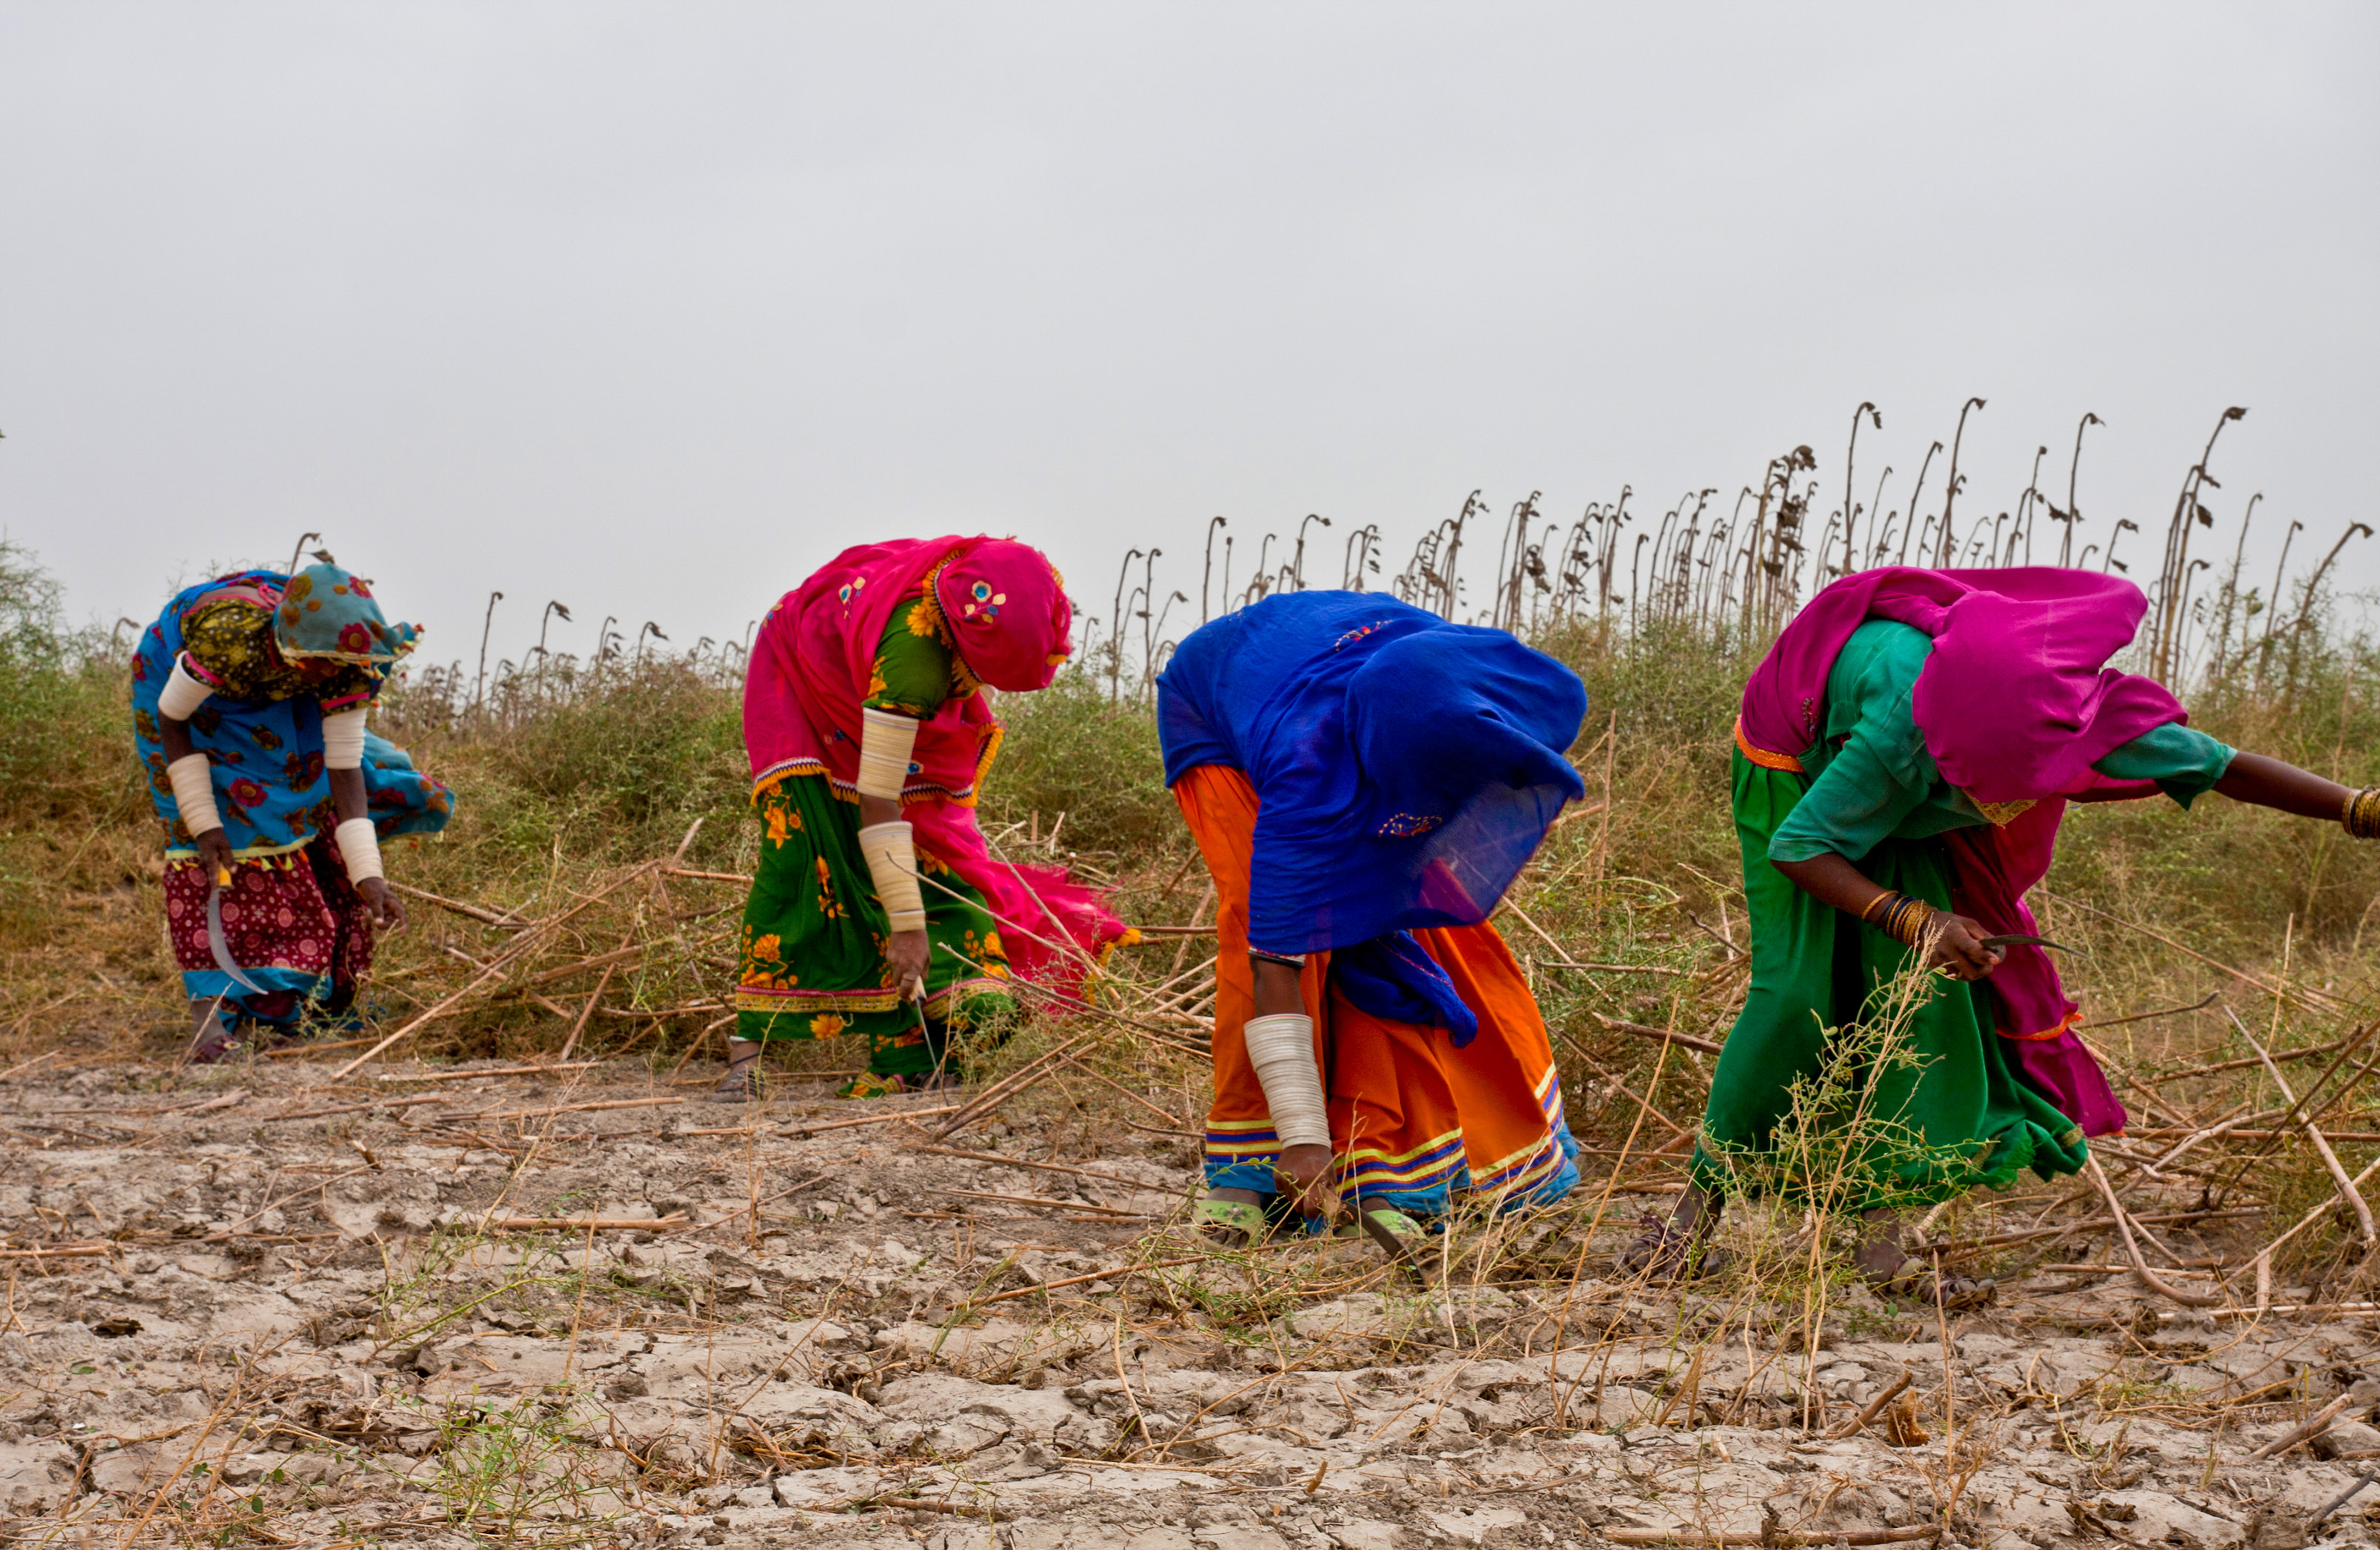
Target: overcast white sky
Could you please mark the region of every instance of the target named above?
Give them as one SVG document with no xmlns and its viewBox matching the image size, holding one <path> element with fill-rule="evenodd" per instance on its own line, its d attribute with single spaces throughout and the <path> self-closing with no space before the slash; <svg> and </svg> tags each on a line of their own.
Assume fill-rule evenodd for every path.
<svg viewBox="0 0 2380 1550">
<path fill-rule="evenodd" d="M 2087 540 L 2127 516 L 2154 530 L 2222 407 L 2248 406 L 2216 458 L 2224 549 L 2246 495 L 2261 489 L 2260 532 L 2301 520 L 2317 549 L 2373 509 L 2367 465 L 2380 415 L 2380 9 L 2368 5 L 1901 6 L 1142 5 L 123 5 L 0 2 L 0 523 L 65 579 L 78 616 L 152 617 L 169 588 L 230 561 L 280 561 L 308 528 L 431 633 L 424 658 L 472 657 L 491 588 L 499 655 L 518 651 L 549 597 L 578 614 L 554 644 L 584 651 L 602 616 L 727 637 L 848 542 L 951 530 L 1012 531 L 1047 547 L 1101 616 L 1124 548 L 1161 543 L 1172 583 L 1195 592 L 1205 519 L 1224 513 L 1244 540 L 1321 514 L 1386 528 L 1395 555 L 1477 486 L 1499 508 L 1537 488 L 1559 516 L 1633 484 L 1640 508 L 1755 480 L 1768 456 L 1811 442 L 1832 503 L 1852 407 L 1875 399 L 1887 427 L 1862 441 L 1860 485 L 1894 464 L 1899 491 L 1972 393 L 1961 509 L 2010 506 L 2042 443 L 2061 472 L 2077 419 L 2100 414 L 2081 472 Z M 2379 542 L 2342 562 L 2359 586 L 2380 581 Z"/>
</svg>

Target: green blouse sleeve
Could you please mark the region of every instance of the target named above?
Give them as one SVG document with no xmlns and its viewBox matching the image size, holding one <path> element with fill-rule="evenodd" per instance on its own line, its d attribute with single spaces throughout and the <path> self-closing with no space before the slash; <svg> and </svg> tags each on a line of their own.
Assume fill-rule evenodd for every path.
<svg viewBox="0 0 2380 1550">
<path fill-rule="evenodd" d="M 2213 787 L 2226 774 L 2236 751 L 2216 739 L 2178 722 L 2164 724 L 2122 745 L 2094 763 L 2093 768 L 2102 775 L 2126 781 L 2155 781 L 2166 795 L 2186 808 L 2198 797 Z"/>
<path fill-rule="evenodd" d="M 1893 774 L 1893 765 L 1863 733 L 1854 733 L 1816 777 L 1770 838 L 1767 854 L 1772 861 L 1802 861 L 1830 852 L 1856 861 L 1901 825 L 1927 799 L 1929 786 L 1906 786 Z"/>
<path fill-rule="evenodd" d="M 952 695 L 953 654 L 933 631 L 930 615 L 921 611 L 915 598 L 896 607 L 880 641 L 868 692 L 862 702 L 868 708 L 924 719 L 935 714 Z"/>
</svg>

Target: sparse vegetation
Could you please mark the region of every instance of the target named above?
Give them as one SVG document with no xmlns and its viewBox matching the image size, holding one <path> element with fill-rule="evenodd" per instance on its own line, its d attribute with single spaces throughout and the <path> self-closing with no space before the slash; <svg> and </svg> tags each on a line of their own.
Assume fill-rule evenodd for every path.
<svg viewBox="0 0 2380 1550">
<path fill-rule="evenodd" d="M 917 1100 L 835 1108 L 795 1080 L 760 1114 L 673 1106 L 709 1080 L 750 850 L 735 648 L 625 650 L 418 674 L 385 702 L 380 726 L 462 794 L 450 834 L 391 854 L 416 916 L 380 960 L 384 1031 L 479 985 L 375 1068 L 339 1075 L 358 1047 L 197 1076 L 172 1067 L 183 1024 L 157 925 L 155 847 L 122 726 L 124 640 L 69 629 L 30 555 L 0 549 L 0 1061 L 18 1101 L 0 1127 L 28 1203 L 0 1217 L 11 1258 L 0 1364 L 45 1395 L 45 1422 L 0 1405 L 9 1438 L 68 1438 L 75 1384 L 208 1395 L 185 1430 L 152 1439 L 128 1422 L 83 1450 L 68 1517 L 109 1532 L 266 1544 L 288 1514 L 347 1514 L 338 1539 L 554 1544 L 692 1536 L 771 1479 L 799 1481 L 812 1529 L 914 1512 L 929 1533 L 1011 1514 L 1002 1483 L 1043 1471 L 1178 1468 L 1305 1512 L 1354 1462 L 1423 1448 L 1479 1472 L 1475 1495 L 1631 1544 L 1613 1501 L 1678 1532 L 1761 1526 L 1717 1481 L 1759 1429 L 1867 1426 L 1904 1446 L 1889 1509 L 1840 1481 L 1769 1523 L 1773 1540 L 1937 1521 L 1982 1543 L 1977 1494 L 2064 1459 L 2086 1518 L 2189 1444 L 2158 1489 L 2213 1504 L 2197 1459 L 2266 1491 L 2247 1451 L 2380 1355 L 2331 1334 L 2318 1364 L 2282 1356 L 2282 1307 L 2362 1298 L 2370 1247 L 2302 1125 L 2317 1125 L 2350 1176 L 2380 1155 L 2370 1096 L 2380 854 L 2329 831 L 2214 800 L 2076 811 L 2039 906 L 2050 934 L 2088 951 L 2069 970 L 2135 1124 L 2096 1148 L 2152 1269 L 2221 1303 L 2219 1316 L 2132 1291 L 2104 1199 L 2084 1180 L 1951 1203 L 1924 1223 L 1925 1249 L 2010 1288 L 2001 1310 L 1961 1318 L 1874 1299 L 1828 1253 L 1840 1203 L 1739 1206 L 1726 1232 L 1735 1264 L 1682 1293 L 1612 1281 L 1609 1256 L 1676 1175 L 1704 1096 L 1708 1055 L 1662 1035 L 1723 1040 L 1746 974 L 1725 767 L 1742 674 L 1809 582 L 1851 557 L 2077 558 L 2071 490 L 1985 520 L 1974 493 L 1919 517 L 1818 516 L 1811 456 L 1797 448 L 1722 520 L 1708 491 L 1638 525 L 1625 497 L 1564 526 L 1516 506 L 1484 602 L 1455 584 L 1482 502 L 1427 537 L 1391 583 L 1415 601 L 1516 628 L 1582 673 L 1595 704 L 1575 756 L 1590 798 L 1554 832 L 1500 921 L 1553 1029 L 1586 1183 L 1557 1210 L 1453 1222 L 1422 1287 L 1358 1241 L 1223 1253 L 1179 1228 L 1191 1185 L 1213 975 L 1204 878 L 1160 780 L 1148 685 L 1191 606 L 1138 555 L 1057 689 L 1002 704 L 1010 732 L 980 815 L 1007 855 L 1064 861 L 1115 887 L 1128 920 L 1172 929 L 1111 960 L 1093 1017 L 1053 1021 L 1038 1003 L 983 1070 L 1023 1084 L 965 1122 Z M 2208 731 L 2358 783 L 2380 778 L 2379 660 L 2313 557 L 2277 610 L 2236 559 L 2197 574 L 2203 467 L 2185 484 L 2141 665 L 2166 667 Z M 218 1323 L 245 1278 L 298 1307 L 304 1327 L 274 1336 L 89 1336 L 73 1310 L 160 1287 L 174 1255 L 200 1267 Z M 1801 1105 L 1798 1172 L 1841 1174 L 1890 1127 L 1866 1115 L 1848 1061 Z M 1336 578 L 1303 527 L 1245 586 L 1211 563 L 1202 605 L 1382 572 L 1376 530 L 1346 535 Z M 1571 1451 L 1532 1483 L 1491 1459 L 1650 1426 L 1682 1437 L 1692 1468 L 1630 1480 L 1603 1452 Z M 1013 1409 L 1055 1388 L 1074 1419 L 1047 1437 L 1007 1419 L 969 1433 L 918 1384 L 963 1373 Z M 1378 1489 L 1383 1516 L 1452 1509 L 1439 1477 Z M 790 1078 L 859 1063 L 831 1040 L 781 1052 Z M 504 1064 L 552 1058 L 577 1026 L 579 1068 L 507 1077 Z M 68 1161 L 98 1155 L 119 1188 L 95 1201 Z M 832 1132 L 826 1123 L 891 1111 L 909 1121 Z M 566 1227 L 636 1210 L 655 1227 Z"/>
</svg>

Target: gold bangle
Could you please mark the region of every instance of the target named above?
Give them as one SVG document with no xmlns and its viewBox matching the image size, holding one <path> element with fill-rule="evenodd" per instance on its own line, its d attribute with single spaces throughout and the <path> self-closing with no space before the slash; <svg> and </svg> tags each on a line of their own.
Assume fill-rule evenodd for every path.
<svg viewBox="0 0 2380 1550">
<path fill-rule="evenodd" d="M 2341 825 L 2350 836 L 2358 838 L 2380 838 L 2380 787 L 2363 787 L 2350 793 L 2342 804 Z"/>
<path fill-rule="evenodd" d="M 1872 901 L 1862 913 L 1862 921 L 1911 947 L 1916 947 L 1933 913 L 1933 907 L 1924 901 L 1898 892 L 1886 892 Z"/>
</svg>

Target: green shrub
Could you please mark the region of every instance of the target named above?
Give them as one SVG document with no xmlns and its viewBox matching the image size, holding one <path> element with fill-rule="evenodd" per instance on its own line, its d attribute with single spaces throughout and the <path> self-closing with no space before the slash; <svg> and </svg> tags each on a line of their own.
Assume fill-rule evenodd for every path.
<svg viewBox="0 0 2380 1550">
<path fill-rule="evenodd" d="M 25 548 L 10 540 L 0 539 L 0 816 L 12 823 L 67 822 L 91 824 L 124 821 L 140 812 L 140 790 L 132 757 L 126 660 L 104 636 L 67 626 L 56 583 Z"/>
</svg>

